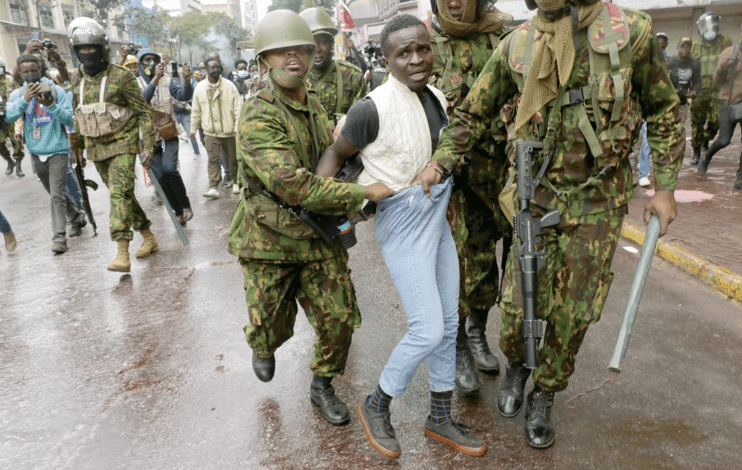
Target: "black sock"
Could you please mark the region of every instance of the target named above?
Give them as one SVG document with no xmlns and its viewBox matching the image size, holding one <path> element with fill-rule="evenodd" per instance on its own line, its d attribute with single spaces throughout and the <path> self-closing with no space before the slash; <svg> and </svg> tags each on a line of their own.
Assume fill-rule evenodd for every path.
<svg viewBox="0 0 742 470">
<path fill-rule="evenodd" d="M 389 412 L 389 408 L 392 398 L 393 397 L 385 393 L 379 385 L 377 385 L 377 388 L 373 395 L 368 398 L 366 405 L 368 409 L 377 413 Z"/>
<path fill-rule="evenodd" d="M 429 419 L 435 424 L 438 425 L 443 424 L 451 420 L 452 395 L 452 391 L 438 392 L 431 392 L 431 410 Z"/>
</svg>

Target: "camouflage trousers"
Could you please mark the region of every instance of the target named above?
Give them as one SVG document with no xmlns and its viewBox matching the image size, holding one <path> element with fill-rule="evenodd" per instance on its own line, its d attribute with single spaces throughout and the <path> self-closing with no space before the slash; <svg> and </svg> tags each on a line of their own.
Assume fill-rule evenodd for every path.
<svg viewBox="0 0 742 470">
<path fill-rule="evenodd" d="M 462 189 L 453 193 L 450 199 L 447 213 L 458 255 L 460 272 L 459 317 L 464 320 L 472 310 L 488 310 L 495 305 L 499 289 L 499 274 L 496 250 L 497 241 L 502 238 L 502 221 L 498 218 L 503 218 L 499 206 L 492 207 L 469 189 Z"/>
<path fill-rule="evenodd" d="M 707 146 L 710 141 L 714 139 L 719 129 L 719 114 L 720 110 L 719 97 L 719 91 L 716 89 L 708 89 L 704 88 L 696 98 L 692 100 L 691 111 L 692 139 L 692 147 L 697 148 Z"/>
<path fill-rule="evenodd" d="M 270 357 L 285 342 L 293 336 L 296 317 L 298 312 L 297 301 L 302 307 L 309 322 L 314 329 L 317 337 L 314 348 L 314 358 L 310 368 L 316 376 L 335 377 L 344 373 L 353 331 L 361 325 L 361 318 L 346 256 L 315 261 L 281 264 L 241 259 L 244 277 L 245 298 L 248 309 L 250 324 L 244 327 L 247 342 L 259 357 Z"/>
<path fill-rule="evenodd" d="M 24 158 L 25 154 L 23 150 L 23 144 L 22 139 L 15 139 L 12 124 L 11 126 L 0 132 L 0 156 L 6 160 L 9 159 L 11 154 L 6 146 L 6 142 L 9 138 L 13 151 L 12 156 L 16 161 L 20 161 Z"/>
<path fill-rule="evenodd" d="M 542 230 L 542 237 L 545 253 L 545 261 L 538 273 L 538 284 L 536 304 L 537 317 L 546 321 L 543 343 L 538 355 L 538 366 L 533 372 L 533 380 L 536 385 L 551 391 L 562 391 L 567 387 L 569 378 L 574 371 L 575 358 L 590 324 L 598 321 L 613 278 L 610 268 L 620 234 L 621 227 L 627 208 L 623 206 L 616 209 L 584 218 L 578 223 L 561 223 L 556 227 Z M 522 363 L 524 359 L 524 340 L 522 334 L 523 313 L 520 269 L 518 259 L 517 241 L 514 241 L 506 269 L 501 306 L 502 316 L 500 348 L 509 361 Z M 534 217 L 544 215 L 534 211 Z"/>
<path fill-rule="evenodd" d="M 151 223 L 137 201 L 134 191 L 135 187 L 135 154 L 123 153 L 104 160 L 95 162 L 95 166 L 103 181 L 110 191 L 110 215 L 109 220 L 110 234 L 112 241 L 125 240 L 132 240 L 133 236 L 132 228 L 138 231 L 150 227 Z"/>
</svg>

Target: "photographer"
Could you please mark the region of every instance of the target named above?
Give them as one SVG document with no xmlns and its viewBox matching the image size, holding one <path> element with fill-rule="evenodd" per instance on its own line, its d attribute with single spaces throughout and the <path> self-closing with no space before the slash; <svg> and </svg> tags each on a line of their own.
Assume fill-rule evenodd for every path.
<svg viewBox="0 0 742 470">
<path fill-rule="evenodd" d="M 729 145 L 737 123 L 742 123 L 742 51 L 739 44 L 724 49 L 719 59 L 718 64 L 713 76 L 714 83 L 721 88 L 720 98 L 721 108 L 719 116 L 719 135 L 699 164 L 698 169 L 699 174 L 705 174 L 712 157 L 720 150 Z M 737 171 L 733 190 L 742 190 L 742 154 L 740 160 L 740 165 Z"/>
<path fill-rule="evenodd" d="M 688 37 L 682 37 L 678 45 L 677 55 L 669 60 L 670 76 L 677 93 L 680 99 L 681 106 L 679 110 L 681 122 L 685 122 L 689 108 L 688 98 L 695 98 L 700 92 L 702 83 L 701 74 L 701 66 L 699 61 L 690 57 L 690 53 L 692 46 L 692 40 Z"/>
<path fill-rule="evenodd" d="M 138 53 L 140 75 L 137 80 L 145 99 L 151 110 L 157 130 L 157 142 L 153 156 L 152 163 L 154 172 L 171 206 L 182 225 L 193 217 L 191 206 L 182 178 L 178 170 L 178 158 L 179 146 L 178 135 L 173 117 L 174 113 L 174 100 L 183 101 L 191 100 L 193 93 L 190 65 L 186 64 L 183 69 L 184 86 L 165 74 L 165 64 L 161 62 L 160 56 L 150 49 L 144 47 Z"/>
<path fill-rule="evenodd" d="M 48 78 L 52 78 L 44 60 L 46 56 L 53 66 L 57 68 L 59 75 L 59 84 L 70 81 L 70 75 L 66 68 L 66 64 L 59 54 L 58 48 L 55 43 L 48 39 L 41 40 L 37 39 L 31 39 L 27 45 L 24 55 L 35 55 L 39 61 L 41 76 Z M 23 82 L 18 66 L 13 73 L 13 78 L 19 85 Z"/>
<path fill-rule="evenodd" d="M 70 151 L 70 147 L 65 130 L 73 125 L 72 107 L 62 88 L 41 75 L 41 69 L 38 59 L 34 55 L 24 54 L 17 61 L 17 68 L 25 84 L 11 94 L 7 107 L 6 120 L 11 123 L 22 117 L 24 124 L 24 131 L 27 146 L 31 154 L 35 170 L 44 187 L 51 197 L 52 250 L 56 255 L 67 252 L 65 215 L 71 220 L 70 237 L 78 236 L 87 222 L 84 217 L 67 194 L 65 188 Z"/>
</svg>

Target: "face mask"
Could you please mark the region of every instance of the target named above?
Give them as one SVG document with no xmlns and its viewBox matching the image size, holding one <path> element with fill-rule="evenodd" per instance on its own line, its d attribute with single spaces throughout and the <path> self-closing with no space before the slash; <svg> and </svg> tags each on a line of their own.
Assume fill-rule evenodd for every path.
<svg viewBox="0 0 742 470">
<path fill-rule="evenodd" d="M 155 71 L 156 65 L 157 64 L 153 63 L 148 66 L 144 67 L 144 73 L 148 76 L 150 77 L 154 75 Z"/>
<path fill-rule="evenodd" d="M 704 39 L 707 41 L 713 41 L 716 37 L 717 33 L 712 31 L 711 32 L 707 32 L 703 34 Z"/>
<path fill-rule="evenodd" d="M 248 78 L 250 77 L 250 73 L 247 71 L 243 70 L 238 73 L 239 77 L 243 79 L 243 80 Z"/>
<path fill-rule="evenodd" d="M 219 68 L 215 68 L 217 69 L 213 69 L 208 72 L 211 78 L 217 79 L 219 78 L 221 74 L 221 69 Z"/>
<path fill-rule="evenodd" d="M 40 82 L 41 77 L 41 73 L 32 73 L 28 74 L 22 75 L 22 79 L 27 83 L 29 84 L 33 83 Z"/>
</svg>

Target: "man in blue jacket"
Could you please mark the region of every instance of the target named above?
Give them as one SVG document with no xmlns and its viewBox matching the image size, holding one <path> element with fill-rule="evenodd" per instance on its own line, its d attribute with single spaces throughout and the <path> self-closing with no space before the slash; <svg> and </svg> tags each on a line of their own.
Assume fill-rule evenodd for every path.
<svg viewBox="0 0 742 470">
<path fill-rule="evenodd" d="M 184 86 L 164 73 L 165 69 L 159 55 L 152 50 L 145 47 L 138 52 L 139 68 L 140 73 L 137 80 L 142 91 L 146 102 L 153 111 L 153 117 L 156 122 L 158 113 L 168 114 L 173 120 L 174 111 L 173 107 L 174 99 L 180 101 L 190 101 L 193 94 L 193 88 L 190 80 L 191 76 L 190 66 L 186 63 L 183 68 Z M 152 165 L 153 170 L 171 206 L 182 225 L 193 217 L 191 206 L 182 178 L 177 168 L 179 147 L 178 134 L 163 137 L 157 128 L 157 142 L 153 156 Z"/>
<path fill-rule="evenodd" d="M 71 220 L 70 237 L 78 236 L 87 222 L 65 191 L 70 151 L 70 147 L 66 134 L 66 128 L 73 126 L 72 106 L 63 89 L 48 78 L 42 77 L 40 64 L 36 56 L 24 54 L 18 58 L 17 64 L 25 86 L 13 91 L 7 104 L 6 119 L 10 124 L 20 118 L 24 119 L 24 132 L 28 149 L 31 154 L 35 170 L 44 187 L 51 196 L 51 207 L 53 238 L 52 250 L 56 255 L 67 252 L 65 215 Z"/>
</svg>

